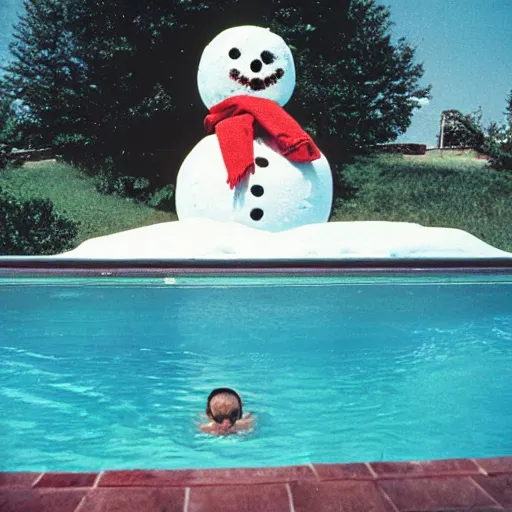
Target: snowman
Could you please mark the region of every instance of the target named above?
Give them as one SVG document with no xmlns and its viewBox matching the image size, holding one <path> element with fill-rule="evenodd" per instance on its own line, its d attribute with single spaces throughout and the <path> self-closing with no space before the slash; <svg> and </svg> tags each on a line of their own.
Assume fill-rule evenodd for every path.
<svg viewBox="0 0 512 512">
<path fill-rule="evenodd" d="M 178 173 L 176 187 L 176 211 L 180 220 L 199 217 L 218 221 L 233 222 L 268 231 L 277 232 L 308 224 L 326 222 L 330 214 L 333 190 L 332 174 L 328 162 L 307 133 L 282 108 L 291 97 L 295 86 L 295 67 L 290 49 L 280 37 L 266 29 L 254 26 L 241 26 L 226 30 L 213 39 L 201 56 L 198 72 L 198 87 L 202 101 L 210 111 L 205 120 L 205 128 L 209 134 L 196 145 L 185 159 Z"/>
</svg>

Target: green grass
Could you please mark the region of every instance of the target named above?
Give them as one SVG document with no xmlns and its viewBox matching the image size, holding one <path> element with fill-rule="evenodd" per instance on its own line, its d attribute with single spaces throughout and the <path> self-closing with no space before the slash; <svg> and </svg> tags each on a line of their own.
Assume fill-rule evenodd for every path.
<svg viewBox="0 0 512 512">
<path fill-rule="evenodd" d="M 418 223 L 425 226 L 448 227 L 462 229 L 498 248 L 512 252 L 512 174 L 488 170 L 485 161 L 465 157 L 457 158 L 452 155 L 448 158 L 436 155 L 427 157 L 380 156 L 360 159 L 355 163 L 342 168 L 341 173 L 348 192 L 345 200 L 338 199 L 331 218 L 336 221 L 371 220 L 401 221 Z"/>
<path fill-rule="evenodd" d="M 0 186 L 4 191 L 13 195 L 17 198 L 24 200 L 32 198 L 48 198 L 53 202 L 56 212 L 63 215 L 72 220 L 80 222 L 78 235 L 76 241 L 77 245 L 87 239 L 157 223 L 176 220 L 176 215 L 151 208 L 120 197 L 103 195 L 96 191 L 94 178 L 84 176 L 80 171 L 67 164 L 51 161 L 36 162 L 28 163 L 21 168 L 0 171 Z"/>
<path fill-rule="evenodd" d="M 452 156 L 429 155 L 422 157 L 381 156 L 361 159 L 342 168 L 343 179 L 349 191 L 342 200 L 337 198 L 331 221 L 378 220 L 413 222 L 428 226 L 460 228 L 498 248 L 512 252 L 512 174 L 487 170 L 485 161 L 472 159 L 469 155 Z M 22 168 L 0 171 L 0 188 L 20 199 L 39 197 L 51 199 L 57 212 L 80 223 L 77 244 L 87 239 L 157 223 L 177 220 L 175 214 L 156 210 L 148 206 L 115 196 L 102 195 L 96 191 L 94 178 L 84 176 L 80 171 L 64 163 L 47 161 L 27 164 Z"/>
</svg>

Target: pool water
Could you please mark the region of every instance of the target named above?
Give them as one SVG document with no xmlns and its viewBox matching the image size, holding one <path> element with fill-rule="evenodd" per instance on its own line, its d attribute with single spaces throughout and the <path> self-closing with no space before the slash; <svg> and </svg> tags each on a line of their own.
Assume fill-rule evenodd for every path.
<svg viewBox="0 0 512 512">
<path fill-rule="evenodd" d="M 245 467 L 336 462 L 502 456 L 512 454 L 512 275 L 436 276 L 415 277 L 252 278 L 100 279 L 3 279 L 0 288 L 0 470 L 94 470 L 121 468 L 168 468 Z M 208 392 L 221 385 L 239 389 L 246 409 L 259 418 L 251 434 L 218 438 L 199 433 L 197 426 Z"/>
</svg>

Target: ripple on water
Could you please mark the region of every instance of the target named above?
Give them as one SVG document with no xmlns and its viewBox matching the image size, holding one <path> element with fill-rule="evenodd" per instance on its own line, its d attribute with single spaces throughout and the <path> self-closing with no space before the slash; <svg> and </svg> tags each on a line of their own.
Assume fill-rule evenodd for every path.
<svg viewBox="0 0 512 512">
<path fill-rule="evenodd" d="M 315 314 L 303 314 L 297 306 L 296 292 L 273 287 L 271 292 L 236 291 L 250 307 L 236 307 L 228 292 L 211 295 L 207 288 L 191 292 L 179 305 L 169 297 L 143 288 L 144 296 L 125 298 L 101 288 L 101 301 L 92 287 L 79 301 L 55 300 L 59 308 L 81 302 L 81 309 L 67 321 L 59 309 L 58 320 L 31 318 L 30 330 L 14 330 L 9 334 L 18 338 L 0 347 L 1 367 L 0 410 L 9 412 L 0 420 L 0 449 L 8 455 L 0 460 L 0 470 L 91 470 L 142 467 L 164 468 L 262 466 L 323 462 L 412 459 L 501 455 L 512 452 L 512 373 L 511 315 L 493 313 L 503 306 L 477 294 L 470 301 L 450 295 L 439 312 L 429 307 L 439 303 L 438 297 L 423 298 L 406 308 L 403 301 L 394 309 L 389 293 L 368 288 L 354 302 L 354 286 L 349 293 L 334 286 L 328 294 L 319 286 L 310 301 Z M 197 431 L 209 391 L 218 386 L 230 386 L 241 392 L 245 409 L 257 416 L 254 432 L 220 439 Z M 118 312 L 114 322 L 107 313 L 108 307 Z M 452 294 L 448 285 L 436 293 Z M 41 332 L 50 333 L 41 347 Z M 271 318 L 263 323 L 260 311 Z M 425 293 L 420 286 L 413 293 Z M 132 313 L 140 309 L 142 318 Z"/>
<path fill-rule="evenodd" d="M 74 407 L 69 404 L 48 399 L 29 393 L 10 388 L 3 387 L 0 391 L 1 395 L 7 398 L 33 406 L 37 408 L 41 407 L 44 408 L 54 409 L 66 414 L 72 414 L 76 411 Z"/>
</svg>

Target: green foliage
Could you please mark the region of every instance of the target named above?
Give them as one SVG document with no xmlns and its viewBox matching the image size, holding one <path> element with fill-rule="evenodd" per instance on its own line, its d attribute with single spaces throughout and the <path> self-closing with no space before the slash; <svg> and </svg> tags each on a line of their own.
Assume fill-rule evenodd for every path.
<svg viewBox="0 0 512 512">
<path fill-rule="evenodd" d="M 105 161 L 104 166 L 97 175 L 96 188 L 101 194 L 111 194 L 126 198 L 132 198 L 141 201 L 145 201 L 149 198 L 151 191 L 151 183 L 147 178 L 122 175 L 116 171 L 112 157 L 107 157 Z"/>
<path fill-rule="evenodd" d="M 505 114 L 507 118 L 508 129 L 512 131 L 512 88 L 506 99 L 506 107 Z"/>
<path fill-rule="evenodd" d="M 512 171 L 512 151 L 506 151 L 498 147 L 498 148 L 494 147 L 489 152 L 490 158 L 491 156 L 490 164 L 493 169 L 500 171 Z"/>
<path fill-rule="evenodd" d="M 176 220 L 176 215 L 162 210 L 171 208 L 164 204 L 158 210 L 141 203 L 115 195 L 108 196 L 98 193 L 96 186 L 97 176 L 87 176 L 82 170 L 62 162 L 42 161 L 27 163 L 22 170 L 6 169 L 0 173 L 0 185 L 4 191 L 15 197 L 19 201 L 26 201 L 32 199 L 49 198 L 58 212 L 66 212 L 66 217 L 78 223 L 78 233 L 74 241 L 74 246 L 90 238 L 106 235 L 157 223 Z"/>
<path fill-rule="evenodd" d="M 447 110 L 442 112 L 445 121 L 444 128 L 443 147 L 467 147 L 479 150 L 483 148 L 485 140 L 481 122 L 482 116 L 481 108 L 476 111 L 466 116 L 457 110 Z"/>
<path fill-rule="evenodd" d="M 500 171 L 512 170 L 512 126 L 510 122 L 512 118 L 512 90 L 507 99 L 506 115 L 509 122 L 505 125 L 500 125 L 493 121 L 484 129 L 482 125 L 482 113 L 481 108 L 467 116 L 456 110 L 443 111 L 445 120 L 443 147 L 469 147 L 486 154 L 490 157 L 490 166 L 494 169 Z"/>
<path fill-rule="evenodd" d="M 512 223 L 512 177 L 508 174 L 485 169 L 486 161 L 454 158 L 430 158 L 418 157 L 404 158 L 390 156 L 386 157 L 358 158 L 354 163 L 338 167 L 337 172 L 343 176 L 343 181 L 353 190 L 350 197 L 338 197 L 332 218 L 339 221 L 362 220 L 376 220 L 419 223 L 426 226 L 449 227 L 465 230 L 495 247 L 512 252 L 512 235 L 509 227 Z"/>
<path fill-rule="evenodd" d="M 8 98 L 0 97 L 0 170 L 9 164 L 13 165 L 14 161 L 11 155 L 12 149 L 21 143 L 21 134 L 16 117 L 12 111 L 12 107 L 11 102 Z"/>
<path fill-rule="evenodd" d="M 21 202 L 11 195 L 4 193 L 0 190 L 0 233 L 0 255 L 38 255 L 53 254 L 65 251 L 73 245 L 73 240 L 77 234 L 77 224 L 54 212 L 53 203 L 47 199 L 33 199 Z"/>
<path fill-rule="evenodd" d="M 512 222 L 512 178 L 510 174 L 487 170 L 485 161 L 469 158 L 445 157 L 418 157 L 402 158 L 394 156 L 357 158 L 353 163 L 336 167 L 338 182 L 337 195 L 332 220 L 342 221 L 359 220 L 382 220 L 404 222 L 417 222 L 423 225 L 460 228 L 467 231 L 496 247 L 512 252 L 512 234 L 509 228 Z M 66 164 L 60 163 L 37 162 L 26 166 L 22 170 L 6 170 L 0 174 L 0 186 L 20 202 L 35 198 L 48 197 L 59 211 L 65 211 L 68 218 L 78 223 L 78 233 L 73 246 L 88 239 L 157 223 L 176 220 L 176 216 L 117 196 L 105 196 L 98 193 L 95 187 L 96 178 L 84 176 L 80 171 Z M 164 198 L 162 209 L 169 205 Z M 172 197 L 172 186 L 166 192 Z"/>
<path fill-rule="evenodd" d="M 484 148 L 486 152 L 499 148 L 502 143 L 504 134 L 504 128 L 500 126 L 493 120 L 487 127 L 485 131 L 485 139 Z"/>
<path fill-rule="evenodd" d="M 152 208 L 170 212 L 174 210 L 174 201 L 173 199 L 175 186 L 171 183 L 155 189 L 148 178 L 142 177 L 121 175 L 116 169 L 112 157 L 107 157 L 101 170 L 96 176 L 95 185 L 96 190 L 103 194 L 108 194 L 131 199 L 148 204 Z"/>
<path fill-rule="evenodd" d="M 418 86 L 424 69 L 414 62 L 414 50 L 401 39 L 395 44 L 391 43 L 389 11 L 372 0 L 329 0 L 305 3 L 299 7 L 285 0 L 219 0 L 208 2 L 197 0 L 174 2 L 155 0 L 140 2 L 92 0 L 25 0 L 25 11 L 16 29 L 11 51 L 15 59 L 7 68 L 1 87 L 8 94 L 23 101 L 31 113 L 24 118 L 24 134 L 39 144 L 57 149 L 67 161 L 82 164 L 100 173 L 109 157 L 116 175 L 148 179 L 150 183 L 148 195 L 168 184 L 174 183 L 177 169 L 191 147 L 203 136 L 202 120 L 206 112 L 195 86 L 198 61 L 205 46 L 216 34 L 230 26 L 248 24 L 270 26 L 292 45 L 297 63 L 298 81 L 295 98 L 290 105 L 291 112 L 318 140 L 319 146 L 332 157 L 347 150 L 394 139 L 408 127 L 413 110 L 419 106 L 413 99 L 427 97 L 429 88 Z M 138 190 L 134 182 L 125 184 L 125 190 Z M 117 186 L 105 184 L 105 190 L 115 190 Z"/>
<path fill-rule="evenodd" d="M 512 171 L 512 90 L 506 100 L 506 108 L 505 112 L 506 118 L 506 124 L 500 126 L 495 122 L 491 122 L 487 128 L 484 147 L 484 151 L 491 157 L 490 164 L 492 168 L 501 171 Z"/>
<path fill-rule="evenodd" d="M 415 51 L 402 37 L 393 45 L 390 30 L 391 26 L 389 9 L 372 0 L 312 2 L 277 8 L 271 27 L 293 46 L 298 70 L 296 91 L 289 107 L 292 114 L 315 138 L 332 159 L 358 149 L 394 140 L 408 128 L 414 109 L 419 108 L 418 99 L 429 97 L 430 87 L 421 87 L 419 83 L 423 73 L 423 65 L 414 63 Z M 278 2 L 281 7 L 286 2 Z"/>
<path fill-rule="evenodd" d="M 25 12 L 21 17 L 14 33 L 10 49 L 14 58 L 5 69 L 6 73 L 2 80 L 2 91 L 14 98 L 22 100 L 31 113 L 23 118 L 24 136 L 34 141 L 38 146 L 47 147 L 52 144 L 54 136 L 59 133 L 73 133 L 74 127 L 85 121 L 77 115 L 76 110 L 80 87 L 84 77 L 84 71 L 74 39 L 67 22 L 67 3 L 56 0 L 28 0 L 24 2 Z"/>
<path fill-rule="evenodd" d="M 153 208 L 165 211 L 171 211 L 174 209 L 174 205 L 173 200 L 175 187 L 171 184 L 168 184 L 152 193 L 150 197 L 147 201 L 147 204 Z"/>
</svg>

